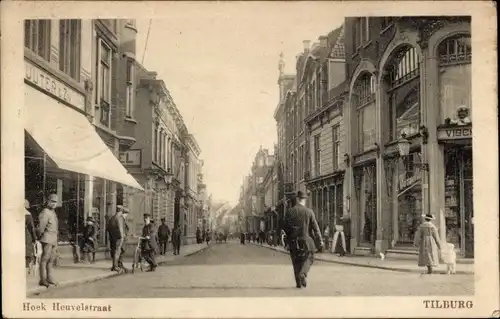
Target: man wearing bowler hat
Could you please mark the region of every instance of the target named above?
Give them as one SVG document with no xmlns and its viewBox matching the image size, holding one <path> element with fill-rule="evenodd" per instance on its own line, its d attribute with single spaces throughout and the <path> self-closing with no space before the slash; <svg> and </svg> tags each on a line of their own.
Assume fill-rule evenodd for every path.
<svg viewBox="0 0 500 319">
<path fill-rule="evenodd" d="M 142 231 L 142 235 L 143 239 L 141 245 L 142 255 L 146 261 L 150 266 L 149 271 L 155 271 L 157 265 L 155 259 L 155 255 L 158 251 L 157 238 L 157 232 L 154 226 L 151 222 L 151 218 L 150 214 L 144 214 L 144 222 L 145 224 Z"/>
<path fill-rule="evenodd" d="M 319 242 L 319 248 L 323 248 L 324 244 L 321 233 L 314 212 L 305 206 L 307 195 L 299 190 L 296 195 L 297 204 L 288 210 L 285 219 L 285 231 L 287 239 L 294 271 L 295 279 L 297 288 L 307 287 L 307 275 L 313 262 L 313 254 L 316 249 L 314 240 L 310 235 L 310 231 L 313 231 Z"/>
</svg>

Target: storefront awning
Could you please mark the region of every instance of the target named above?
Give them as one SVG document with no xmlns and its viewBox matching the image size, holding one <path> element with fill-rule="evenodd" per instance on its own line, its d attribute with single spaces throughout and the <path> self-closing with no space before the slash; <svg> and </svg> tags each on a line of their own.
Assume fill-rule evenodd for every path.
<svg viewBox="0 0 500 319">
<path fill-rule="evenodd" d="M 99 136 L 92 125 L 84 115 L 40 92 L 29 87 L 25 87 L 25 129 L 51 159 L 62 169 L 95 176 L 116 182 L 142 190 L 141 185 L 127 171 Z"/>
</svg>

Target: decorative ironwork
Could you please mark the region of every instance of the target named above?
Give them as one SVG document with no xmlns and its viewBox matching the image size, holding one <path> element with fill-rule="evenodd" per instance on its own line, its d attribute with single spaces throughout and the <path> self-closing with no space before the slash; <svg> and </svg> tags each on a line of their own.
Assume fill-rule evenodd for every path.
<svg viewBox="0 0 500 319">
<path fill-rule="evenodd" d="M 447 39 L 440 43 L 438 48 L 439 56 L 439 60 L 440 66 L 450 65 L 464 63 L 471 63 L 472 55 L 471 37 L 469 35 L 465 35 L 461 34 Z"/>
</svg>

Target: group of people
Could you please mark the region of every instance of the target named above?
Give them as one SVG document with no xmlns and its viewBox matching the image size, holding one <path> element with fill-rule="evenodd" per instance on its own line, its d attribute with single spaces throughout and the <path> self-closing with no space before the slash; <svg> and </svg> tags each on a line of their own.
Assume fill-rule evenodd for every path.
<svg viewBox="0 0 500 319">
<path fill-rule="evenodd" d="M 59 199 L 57 194 L 50 194 L 38 215 L 38 219 L 36 223 L 30 211 L 30 203 L 25 199 L 25 266 L 29 271 L 35 266 L 38 257 L 39 277 L 39 285 L 47 287 L 57 284 L 53 276 L 53 268 L 57 255 L 59 221 L 55 210 Z M 181 231 L 177 224 L 171 232 L 163 217 L 160 227 L 155 226 L 149 214 L 144 214 L 144 224 L 140 238 L 141 256 L 150 266 L 149 271 L 153 271 L 158 267 L 154 257 L 157 253 L 165 256 L 170 238 L 173 246 L 173 252 L 176 256 L 180 253 Z M 116 212 L 109 217 L 106 222 L 106 229 L 112 261 L 111 271 L 128 271 L 123 263 L 123 259 L 129 228 L 127 222 L 128 210 L 121 205 L 117 205 Z M 82 261 L 81 254 L 83 254 L 83 259 L 94 263 L 96 258 L 98 226 L 94 218 L 89 215 L 81 233 L 76 235 L 72 241 L 74 258 L 76 262 Z"/>
<path fill-rule="evenodd" d="M 271 230 L 267 232 L 266 232 L 262 230 L 257 233 L 255 232 L 245 233 L 241 233 L 240 236 L 240 242 L 241 244 L 245 244 L 245 242 L 250 242 L 262 244 L 266 243 L 271 246 L 276 246 L 281 242 L 280 238 L 277 237 L 276 232 L 275 230 Z"/>
<path fill-rule="evenodd" d="M 156 271 L 157 265 L 155 258 L 157 254 L 164 255 L 166 254 L 170 236 L 173 247 L 173 254 L 176 255 L 180 254 L 181 234 L 180 226 L 177 224 L 171 232 L 166 222 L 165 218 L 162 218 L 160 226 L 155 226 L 150 214 L 143 214 L 144 224 L 141 235 L 140 240 L 141 257 L 150 265 L 148 271 Z M 108 218 L 106 228 L 109 238 L 110 248 L 110 252 L 112 259 L 112 266 L 111 271 L 126 272 L 129 270 L 123 264 L 123 256 L 125 252 L 125 242 L 128 236 L 128 229 L 127 220 L 128 210 L 119 204 L 115 213 Z"/>
<path fill-rule="evenodd" d="M 199 227 L 197 227 L 196 234 L 196 240 L 199 245 L 205 241 L 207 244 L 207 246 L 210 242 L 212 238 L 212 232 L 208 229 L 201 231 Z"/>
</svg>

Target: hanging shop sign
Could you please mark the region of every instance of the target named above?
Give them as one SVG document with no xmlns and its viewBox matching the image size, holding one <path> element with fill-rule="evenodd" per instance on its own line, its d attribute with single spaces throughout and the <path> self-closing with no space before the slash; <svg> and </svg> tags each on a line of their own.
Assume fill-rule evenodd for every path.
<svg viewBox="0 0 500 319">
<path fill-rule="evenodd" d="M 438 140 L 450 140 L 467 139 L 472 138 L 472 126 L 468 125 L 470 126 L 466 126 L 446 127 L 438 128 Z"/>
<path fill-rule="evenodd" d="M 129 167 L 140 167 L 141 165 L 141 150 L 128 150 L 120 153 L 120 161 L 124 166 Z"/>
<path fill-rule="evenodd" d="M 26 81 L 45 92 L 81 110 L 85 110 L 85 95 L 72 88 L 58 79 L 34 64 L 24 59 L 25 67 L 25 81 Z"/>
<path fill-rule="evenodd" d="M 415 186 L 420 184 L 421 182 L 421 171 L 419 168 L 415 168 L 412 175 L 411 176 L 407 176 L 406 172 L 398 175 L 398 197 L 402 195 Z"/>
</svg>

